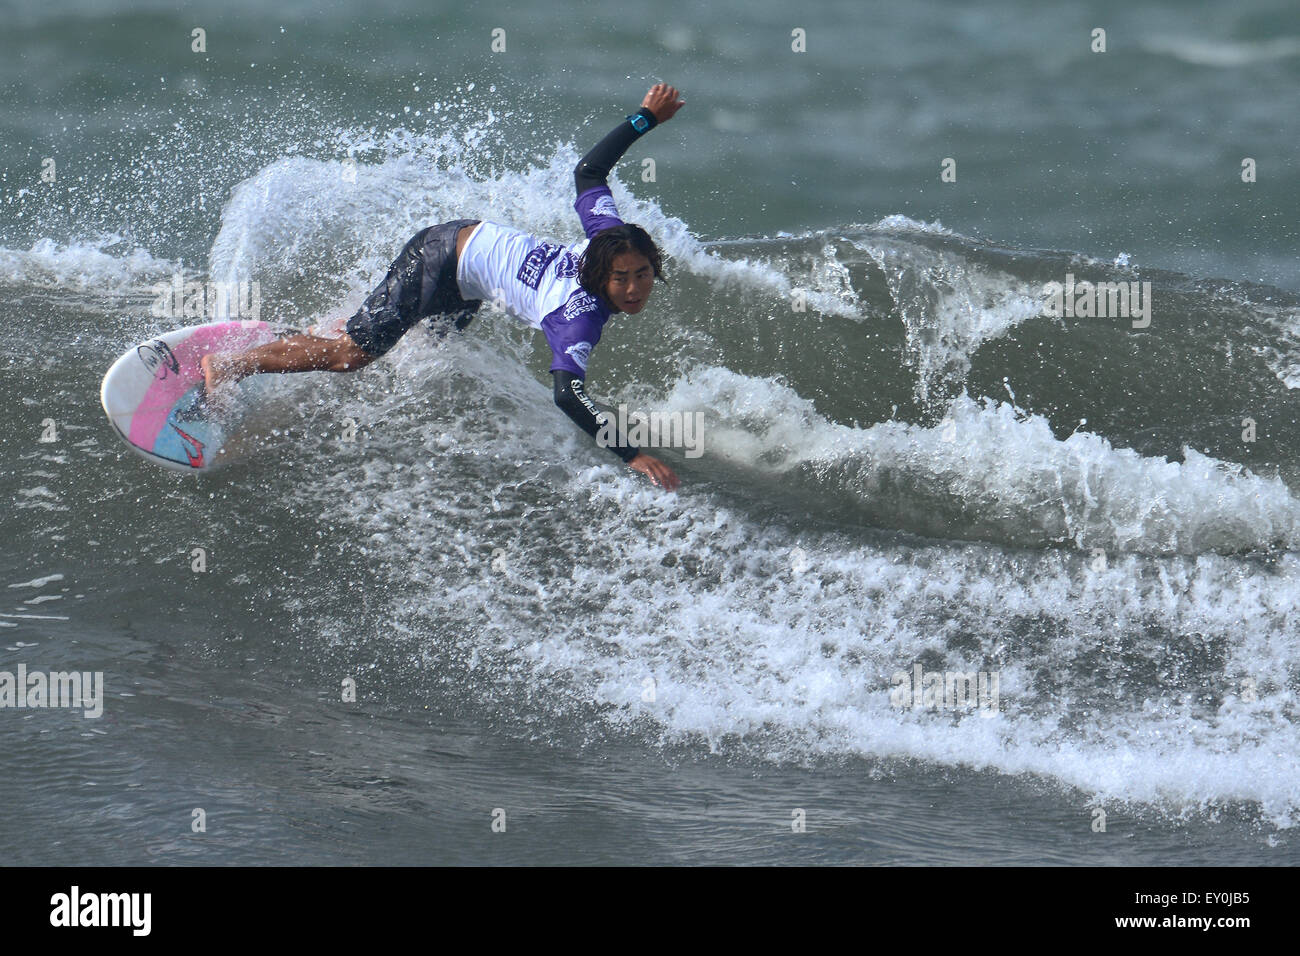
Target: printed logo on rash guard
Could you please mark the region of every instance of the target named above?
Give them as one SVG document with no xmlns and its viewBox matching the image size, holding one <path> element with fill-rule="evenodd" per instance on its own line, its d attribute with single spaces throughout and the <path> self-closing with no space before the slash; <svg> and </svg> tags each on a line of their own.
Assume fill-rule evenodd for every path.
<svg viewBox="0 0 1300 956">
<path fill-rule="evenodd" d="M 592 347 L 591 343 L 583 341 L 571 346 L 565 350 L 566 354 L 572 357 L 576 364 L 585 372 Z"/>
<path fill-rule="evenodd" d="M 554 243 L 544 242 L 535 247 L 525 258 L 517 274 L 517 279 L 529 288 L 536 290 L 547 266 L 561 251 L 563 247 Z"/>
<path fill-rule="evenodd" d="M 563 317 L 565 321 L 570 321 L 582 313 L 595 309 L 597 304 L 595 299 L 585 291 L 579 291 L 567 301 L 564 308 Z"/>
<path fill-rule="evenodd" d="M 556 264 L 556 273 L 557 277 L 562 279 L 569 278 L 573 278 L 579 275 L 580 265 L 579 259 L 570 253 L 565 252 Z"/>
<path fill-rule="evenodd" d="M 608 217 L 619 218 L 619 213 L 612 197 L 608 195 L 602 195 L 595 203 L 592 208 L 592 215 Z"/>
</svg>

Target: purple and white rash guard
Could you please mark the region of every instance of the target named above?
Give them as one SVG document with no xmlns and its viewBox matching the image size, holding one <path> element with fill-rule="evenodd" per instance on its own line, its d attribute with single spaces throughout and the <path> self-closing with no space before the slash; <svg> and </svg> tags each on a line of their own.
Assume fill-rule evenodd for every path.
<svg viewBox="0 0 1300 956">
<path fill-rule="evenodd" d="M 579 259 L 589 239 L 604 229 L 623 224 L 608 186 L 601 185 L 584 191 L 574 204 L 587 238 L 567 247 L 500 224 L 482 221 L 474 230 L 461 253 L 457 269 L 457 281 L 464 299 L 490 301 L 523 321 L 542 330 L 552 350 L 551 372 L 566 370 L 578 378 L 585 378 L 588 359 L 613 311 L 606 303 L 582 289 L 578 281 Z"/>
</svg>

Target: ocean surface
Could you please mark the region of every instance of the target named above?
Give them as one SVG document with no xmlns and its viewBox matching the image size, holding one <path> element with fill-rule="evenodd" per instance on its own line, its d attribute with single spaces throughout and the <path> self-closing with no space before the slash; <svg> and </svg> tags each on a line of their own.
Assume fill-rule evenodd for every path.
<svg viewBox="0 0 1300 956">
<path fill-rule="evenodd" d="M 1300 857 L 1300 292 L 1295 109 L 1300 78 L 1300 13 L 1292 2 L 880 3 L 441 4 L 424 2 L 198 4 L 55 2 L 0 5 L 0 409 L 0 670 L 103 672 L 103 711 L 0 706 L 0 856 L 6 864 L 1015 864 L 1296 865 Z M 440 343 L 420 328 L 363 373 L 277 376 L 264 390 L 231 464 L 196 478 L 154 468 L 117 440 L 99 405 L 98 386 L 111 361 L 141 340 L 202 318 L 155 315 L 160 283 L 257 282 L 261 318 L 301 328 L 350 316 L 411 233 L 450 218 L 486 218 L 572 242 L 572 165 L 661 79 L 684 91 L 683 111 L 633 146 L 612 181 L 623 218 L 645 225 L 666 252 L 666 279 L 643 314 L 612 319 L 588 369 L 597 401 L 702 422 L 702 446 L 656 452 L 684 481 L 676 494 L 657 489 L 586 439 L 552 404 L 543 338 L 490 306 L 464 334 Z M 1133 283 L 1147 315 L 1044 314 L 1051 283 Z"/>
</svg>

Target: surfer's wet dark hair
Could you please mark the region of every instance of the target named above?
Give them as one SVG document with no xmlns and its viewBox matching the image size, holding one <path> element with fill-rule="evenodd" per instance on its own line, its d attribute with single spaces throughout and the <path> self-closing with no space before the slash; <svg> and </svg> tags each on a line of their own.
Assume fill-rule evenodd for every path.
<svg viewBox="0 0 1300 956">
<path fill-rule="evenodd" d="M 642 255 L 650 262 L 655 278 L 662 279 L 662 257 L 659 249 L 646 231 L 638 225 L 626 223 L 603 230 L 591 239 L 580 259 L 579 281 L 584 290 L 597 297 L 604 298 L 606 288 L 613 270 L 614 259 L 619 255 L 628 252 L 635 252 Z"/>
</svg>

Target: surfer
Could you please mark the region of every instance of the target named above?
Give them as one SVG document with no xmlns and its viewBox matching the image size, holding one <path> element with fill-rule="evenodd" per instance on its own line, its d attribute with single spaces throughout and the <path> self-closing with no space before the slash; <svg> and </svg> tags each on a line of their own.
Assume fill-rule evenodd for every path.
<svg viewBox="0 0 1300 956">
<path fill-rule="evenodd" d="M 206 355 L 202 360 L 206 389 L 210 395 L 220 386 L 253 374 L 322 370 L 344 372 L 360 369 L 391 349 L 405 332 L 427 316 L 439 335 L 466 328 L 486 298 L 543 332 L 551 348 L 554 403 L 595 439 L 603 420 L 585 391 L 586 368 L 606 322 L 616 313 L 640 314 L 650 298 L 654 278 L 661 278 L 661 253 L 645 229 L 622 221 L 606 181 L 612 168 L 637 138 L 672 117 L 684 103 L 675 87 L 659 82 L 648 91 L 638 111 L 616 127 L 582 158 L 575 169 L 576 210 L 588 239 L 569 248 L 496 223 L 474 220 L 457 220 L 425 228 L 407 243 L 382 282 L 368 297 L 337 338 L 300 333 L 242 353 Z M 676 489 L 680 480 L 665 464 L 632 445 L 620 434 L 610 450 L 661 488 Z"/>
</svg>

